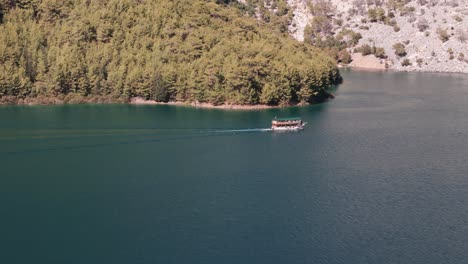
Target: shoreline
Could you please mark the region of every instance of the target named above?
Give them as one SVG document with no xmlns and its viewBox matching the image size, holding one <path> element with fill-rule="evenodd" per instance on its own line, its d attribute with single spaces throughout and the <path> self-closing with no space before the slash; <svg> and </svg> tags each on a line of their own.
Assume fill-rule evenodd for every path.
<svg viewBox="0 0 468 264">
<path fill-rule="evenodd" d="M 441 68 L 437 70 L 428 70 L 427 68 L 411 67 L 405 67 L 394 64 L 391 60 L 387 59 L 379 59 L 373 55 L 369 55 L 363 56 L 358 53 L 352 55 L 352 59 L 351 63 L 345 65 L 343 64 L 337 64 L 338 68 L 343 69 L 352 69 L 358 71 L 366 71 L 383 72 L 387 71 L 398 72 L 405 72 L 412 73 L 410 72 L 423 73 L 436 73 L 459 74 L 468 74 L 467 71 L 455 71 L 449 68 Z"/>
<path fill-rule="evenodd" d="M 231 110 L 261 110 L 294 107 L 298 107 L 316 104 L 314 103 L 301 103 L 289 105 L 265 105 L 261 104 L 251 105 L 227 104 L 215 105 L 210 103 L 190 102 L 173 101 L 167 102 L 159 102 L 152 100 L 147 100 L 140 97 L 136 97 L 128 99 L 110 95 L 106 96 L 98 95 L 82 96 L 73 94 L 54 97 L 40 95 L 36 97 L 18 98 L 11 96 L 0 96 L 0 106 L 10 106 L 14 105 L 21 106 L 35 106 L 58 105 L 86 105 L 125 104 L 138 106 L 141 105 L 166 105 L 210 109 Z M 393 69 L 395 68 L 382 69 L 339 64 L 338 68 L 345 70 L 359 71 L 364 72 L 392 72 L 421 73 L 444 74 L 461 74 L 466 75 L 466 72 L 458 72 L 413 70 L 411 69 L 405 70 Z M 329 99 L 334 99 L 335 95 L 329 92 Z"/>
<path fill-rule="evenodd" d="M 468 72 L 456 71 L 441 71 L 443 70 L 435 71 L 428 71 L 421 69 L 422 70 L 416 69 L 407 69 L 389 68 L 385 69 L 375 68 L 356 66 L 344 65 L 342 65 L 337 66 L 341 69 L 347 69 L 356 71 L 379 72 L 394 72 L 409 73 L 413 73 L 444 74 L 460 74 L 467 75 L 468 73 Z"/>
<path fill-rule="evenodd" d="M 216 105 L 210 103 L 190 102 L 173 101 L 167 102 L 159 102 L 138 97 L 127 99 L 118 98 L 110 96 L 94 96 L 86 97 L 82 96 L 73 98 L 72 100 L 62 97 L 48 97 L 44 96 L 21 99 L 10 96 L 0 97 L 0 106 L 44 106 L 67 105 L 93 105 L 120 104 L 124 104 L 137 106 L 154 105 L 161 105 L 176 106 L 209 109 L 232 110 L 259 110 L 274 109 L 310 105 L 307 103 L 301 103 L 293 105 L 262 105 L 264 104 L 250 105 L 226 104 Z M 335 98 L 331 93 L 330 98 Z"/>
<path fill-rule="evenodd" d="M 165 102 L 159 102 L 152 100 L 147 100 L 143 98 L 139 97 L 134 97 L 136 98 L 131 98 L 128 104 L 133 105 L 159 105 L 182 106 L 198 108 L 213 109 L 238 110 L 259 110 L 280 108 L 306 105 L 304 104 L 291 105 L 283 106 L 274 106 L 258 104 L 259 105 L 249 105 L 227 104 L 215 105 L 210 103 L 190 102 L 181 102 L 177 101 Z"/>
</svg>

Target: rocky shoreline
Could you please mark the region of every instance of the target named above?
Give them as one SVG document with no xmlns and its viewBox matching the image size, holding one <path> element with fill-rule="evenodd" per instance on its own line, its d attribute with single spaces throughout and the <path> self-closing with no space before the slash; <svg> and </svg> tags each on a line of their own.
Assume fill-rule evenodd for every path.
<svg viewBox="0 0 468 264">
<path fill-rule="evenodd" d="M 464 71 L 459 71 L 451 69 L 429 69 L 413 68 L 415 67 L 402 69 L 400 68 L 387 68 L 370 64 L 360 62 L 356 62 L 352 61 L 354 62 L 348 65 L 338 65 L 339 68 L 347 68 L 358 71 L 383 71 L 404 72 L 408 72 L 431 73 L 444 73 L 451 74 L 449 73 L 458 74 L 468 74 L 468 72 Z"/>
</svg>

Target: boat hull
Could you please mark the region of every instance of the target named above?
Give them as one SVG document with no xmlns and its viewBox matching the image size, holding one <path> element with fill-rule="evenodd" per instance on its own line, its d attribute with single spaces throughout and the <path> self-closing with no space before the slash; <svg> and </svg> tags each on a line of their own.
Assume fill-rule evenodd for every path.
<svg viewBox="0 0 468 264">
<path fill-rule="evenodd" d="M 270 129 L 273 131 L 296 131 L 303 130 L 305 125 L 308 123 L 303 123 L 303 124 L 296 126 L 288 126 L 276 127 L 274 126 Z"/>
</svg>

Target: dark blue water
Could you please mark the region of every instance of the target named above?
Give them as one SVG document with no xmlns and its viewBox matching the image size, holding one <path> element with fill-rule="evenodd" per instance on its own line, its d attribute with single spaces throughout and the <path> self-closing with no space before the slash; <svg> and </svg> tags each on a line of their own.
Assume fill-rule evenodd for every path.
<svg viewBox="0 0 468 264">
<path fill-rule="evenodd" d="M 336 99 L 324 104 L 305 107 L 256 111 L 225 111 L 163 106 L 88 106 L 0 107 L 0 263 L 314 263 L 468 263 L 468 79 L 467 75 L 356 72 L 344 71 L 345 82 L 336 91 Z M 274 116 L 301 116 L 309 125 L 300 133 L 247 132 L 227 130 L 266 128 Z"/>
</svg>

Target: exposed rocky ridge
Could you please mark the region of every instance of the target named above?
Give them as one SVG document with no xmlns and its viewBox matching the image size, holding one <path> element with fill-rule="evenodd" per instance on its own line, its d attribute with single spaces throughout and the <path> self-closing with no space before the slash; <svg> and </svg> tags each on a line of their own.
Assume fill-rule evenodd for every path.
<svg viewBox="0 0 468 264">
<path fill-rule="evenodd" d="M 367 44 L 372 47 L 380 47 L 384 49 L 387 58 L 385 62 L 388 68 L 404 71 L 457 72 L 468 73 L 468 0 L 462 0 L 287 0 L 288 4 L 294 9 L 294 17 L 289 27 L 290 34 L 299 41 L 307 41 L 310 36 L 303 34 L 306 27 L 312 25 L 314 18 L 311 6 L 326 4 L 329 9 L 325 16 L 329 22 L 330 32 L 322 31 L 311 38 L 335 36 L 344 29 L 349 29 L 363 36 L 356 45 L 346 48 L 350 53 L 357 52 L 355 48 Z M 397 42 L 403 44 L 406 54 L 400 56 L 396 55 L 394 46 Z M 371 16 L 378 8 L 382 13 L 377 15 L 378 19 L 372 22 Z"/>
<path fill-rule="evenodd" d="M 307 1 L 305 0 L 288 0 L 288 4 L 294 8 L 294 14 L 293 23 L 290 25 L 289 30 L 291 35 L 296 39 L 300 41 L 304 41 L 304 30 L 306 26 L 310 22 L 313 17 L 307 5 Z"/>
<path fill-rule="evenodd" d="M 376 8 L 375 1 L 367 1 L 370 5 L 363 1 L 349 0 L 331 0 L 330 4 L 334 7 L 333 17 L 343 19 L 343 25 L 334 29 L 335 33 L 343 28 L 349 28 L 363 36 L 358 45 L 368 44 L 372 46 L 383 47 L 388 57 L 390 68 L 397 70 L 410 71 L 461 72 L 468 73 L 468 31 L 468 1 L 463 0 L 439 1 L 411 1 L 406 5 L 409 9 L 414 6 L 414 10 L 402 16 L 395 10 L 395 21 L 400 29 L 397 33 L 394 28 L 381 22 L 369 22 L 368 12 L 370 8 Z M 297 28 L 293 36 L 302 41 L 304 35 L 300 36 L 307 24 L 304 23 L 304 8 L 299 8 L 295 11 L 300 14 L 295 18 L 293 23 Z M 407 55 L 400 58 L 394 52 L 393 45 L 398 42 L 408 42 L 405 46 Z M 446 30 L 450 38 L 445 42 L 440 40 L 438 30 Z M 291 5 L 306 6 L 306 0 L 290 0 Z M 389 1 L 382 1 L 382 7 L 388 15 L 389 8 L 385 5 Z M 412 65 L 402 66 L 402 62 L 407 58 Z M 359 3 L 364 3 L 359 11 Z"/>
</svg>

